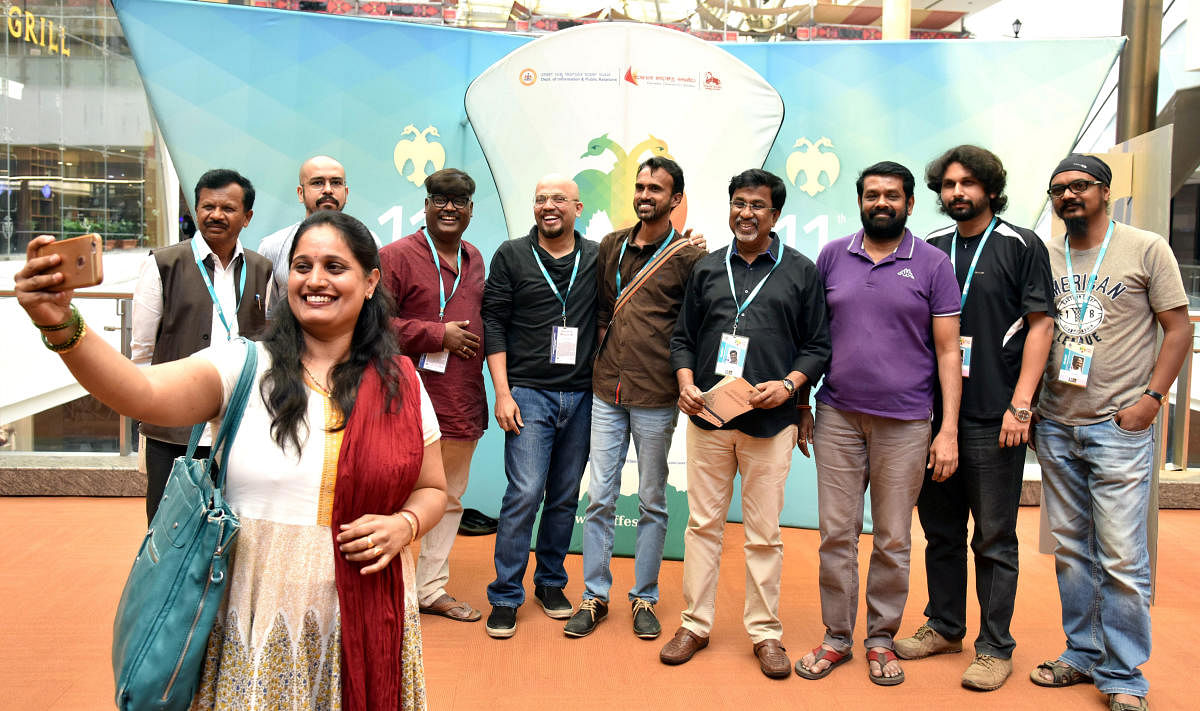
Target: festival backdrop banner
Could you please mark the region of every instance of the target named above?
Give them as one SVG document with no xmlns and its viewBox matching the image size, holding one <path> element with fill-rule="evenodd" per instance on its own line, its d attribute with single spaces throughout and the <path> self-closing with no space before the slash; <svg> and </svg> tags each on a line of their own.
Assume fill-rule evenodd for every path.
<svg viewBox="0 0 1200 711">
<path fill-rule="evenodd" d="M 996 150 L 1009 169 L 1010 220 L 1032 225 L 1041 206 L 1046 172 L 1069 150 L 1122 43 L 1121 39 L 1004 42 L 954 41 L 707 44 L 673 31 L 627 23 L 600 23 L 539 39 L 417 24 L 174 0 L 113 0 L 185 192 L 210 167 L 234 167 L 254 181 L 258 192 L 253 222 L 242 235 L 247 246 L 304 215 L 295 195 L 299 164 L 314 154 L 330 154 L 345 164 L 351 192 L 346 209 L 390 242 L 422 225 L 423 176 L 443 167 L 463 168 L 477 180 L 474 216 L 466 237 L 488 257 L 503 240 L 526 233 L 533 220 L 530 197 L 538 176 L 555 171 L 578 177 L 588 219 L 579 225 L 594 239 L 631 221 L 630 163 L 661 151 L 679 159 L 688 180 L 684 222 L 706 234 L 711 251 L 729 244 L 726 185 L 731 174 L 759 165 L 784 177 L 789 193 L 777 229 L 782 239 L 814 259 L 823 243 L 859 228 L 854 181 L 860 168 L 881 159 L 898 160 L 917 174 L 917 207 L 909 225 L 920 235 L 946 222 L 922 181 L 923 166 L 945 148 L 967 141 Z M 496 515 L 504 488 L 503 434 L 493 423 L 477 450 L 465 504 Z M 788 525 L 816 527 L 815 472 L 811 460 L 795 455 L 782 522 Z M 636 465 L 627 464 L 617 528 L 616 552 L 631 554 L 636 522 Z M 666 555 L 681 556 L 682 498 L 676 497 Z M 684 486 L 683 432 L 678 432 L 671 456 L 671 482 Z M 730 519 L 741 519 L 736 490 Z"/>
</svg>

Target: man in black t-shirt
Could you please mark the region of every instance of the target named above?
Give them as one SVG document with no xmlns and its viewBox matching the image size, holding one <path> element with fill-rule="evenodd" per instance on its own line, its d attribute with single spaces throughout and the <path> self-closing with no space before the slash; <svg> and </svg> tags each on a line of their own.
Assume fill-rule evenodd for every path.
<svg viewBox="0 0 1200 711">
<path fill-rule="evenodd" d="M 512 637 L 516 627 L 516 610 L 525 600 L 524 580 L 535 517 L 542 506 L 535 553 L 534 595 L 547 615 L 558 620 L 570 617 L 574 609 L 563 593 L 568 578 L 563 563 L 573 531 L 580 483 L 588 458 L 592 400 L 592 359 L 596 349 L 597 274 L 596 269 L 598 246 L 573 229 L 582 208 L 577 184 L 563 176 L 548 175 L 537 184 L 534 200 L 535 226 L 523 237 L 506 241 L 494 253 L 481 301 L 487 361 L 494 388 L 496 421 L 505 432 L 504 464 L 508 484 L 501 504 L 494 556 L 496 578 L 486 589 L 492 611 L 486 622 L 486 633 L 495 638 Z"/>
<path fill-rule="evenodd" d="M 928 619 L 911 638 L 895 640 L 896 653 L 906 660 L 961 650 L 966 630 L 966 529 L 969 513 L 974 521 L 971 546 L 974 553 L 977 595 L 980 606 L 980 630 L 975 642 L 975 658 L 963 674 L 962 685 L 976 690 L 997 690 L 1011 673 L 1014 642 L 1009 629 L 1017 587 L 1018 555 L 1016 524 L 1033 398 L 1049 352 L 1054 323 L 1047 315 L 1050 305 L 1050 273 L 1047 249 L 1035 233 L 999 219 L 1005 205 L 1006 173 L 1000 160 L 991 152 L 973 145 L 954 147 L 928 165 L 925 184 L 939 196 L 940 208 L 957 223 L 932 233 L 927 240 L 950 255 L 963 296 L 961 319 L 962 395 L 958 432 L 959 466 L 956 475 L 937 483 L 927 474 L 918 501 L 918 514 L 927 539 L 926 564 L 929 601 L 924 613 Z"/>
</svg>

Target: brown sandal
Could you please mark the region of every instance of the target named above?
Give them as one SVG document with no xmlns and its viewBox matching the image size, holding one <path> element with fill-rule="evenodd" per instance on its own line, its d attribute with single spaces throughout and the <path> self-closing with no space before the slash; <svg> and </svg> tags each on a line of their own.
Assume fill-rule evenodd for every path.
<svg viewBox="0 0 1200 711">
<path fill-rule="evenodd" d="M 443 594 L 428 606 L 419 607 L 420 613 L 425 614 L 441 616 L 452 620 L 464 622 L 473 622 L 481 619 L 481 613 L 465 602 L 459 601 L 447 594 Z"/>
<path fill-rule="evenodd" d="M 825 678 L 838 666 L 850 660 L 853 656 L 851 651 L 840 653 L 818 644 L 811 652 L 815 657 L 813 663 L 815 665 L 823 660 L 830 662 L 829 666 L 820 671 L 814 671 L 802 665 L 802 660 L 797 660 L 794 668 L 797 675 L 803 678 L 811 680 L 817 680 Z"/>
<path fill-rule="evenodd" d="M 1037 685 L 1044 687 L 1059 688 L 1092 681 L 1090 676 L 1076 669 L 1060 659 L 1046 660 L 1037 666 L 1030 674 L 1031 681 Z M 1047 680 L 1039 673 L 1043 670 L 1051 671 L 1052 680 Z"/>
<path fill-rule="evenodd" d="M 898 662 L 898 658 L 892 650 L 886 649 L 881 651 L 877 650 L 869 650 L 866 655 L 868 664 L 873 661 L 880 665 L 880 675 L 871 674 L 869 667 L 869 677 L 871 682 L 881 686 L 892 686 L 902 684 L 905 680 L 905 674 L 903 670 L 896 676 L 889 677 L 884 675 L 884 669 L 888 663 L 894 661 Z"/>
</svg>

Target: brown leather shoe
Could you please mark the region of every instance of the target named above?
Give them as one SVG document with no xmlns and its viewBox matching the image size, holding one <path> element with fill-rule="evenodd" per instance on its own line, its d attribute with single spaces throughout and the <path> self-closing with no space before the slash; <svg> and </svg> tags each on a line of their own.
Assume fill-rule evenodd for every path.
<svg viewBox="0 0 1200 711">
<path fill-rule="evenodd" d="M 673 639 L 664 646 L 660 653 L 660 662 L 669 665 L 678 665 L 689 661 L 695 653 L 706 647 L 709 643 L 708 637 L 702 637 L 681 626 L 676 632 Z"/>
<path fill-rule="evenodd" d="M 779 640 L 773 639 L 766 639 L 754 645 L 754 652 L 759 661 L 762 672 L 769 678 L 784 678 L 789 676 L 791 672 L 791 662 Z"/>
</svg>

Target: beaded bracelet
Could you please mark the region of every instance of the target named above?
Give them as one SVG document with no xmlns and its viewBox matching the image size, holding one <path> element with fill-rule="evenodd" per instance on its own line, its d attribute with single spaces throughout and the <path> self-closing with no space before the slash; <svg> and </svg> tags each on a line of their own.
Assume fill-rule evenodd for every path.
<svg viewBox="0 0 1200 711">
<path fill-rule="evenodd" d="M 71 304 L 70 308 L 71 310 L 67 320 L 59 324 L 46 326 L 34 323 L 35 327 L 44 332 L 52 332 L 65 329 L 75 324 L 77 319 L 82 319 L 75 305 Z"/>
<path fill-rule="evenodd" d="M 85 322 L 77 315 L 75 320 L 78 322 L 77 328 L 73 336 L 66 341 L 60 344 L 51 344 L 43 333 L 42 337 L 43 341 L 47 348 L 52 351 L 57 353 L 61 356 L 75 349 L 82 341 L 87 332 L 87 327 Z"/>
</svg>

